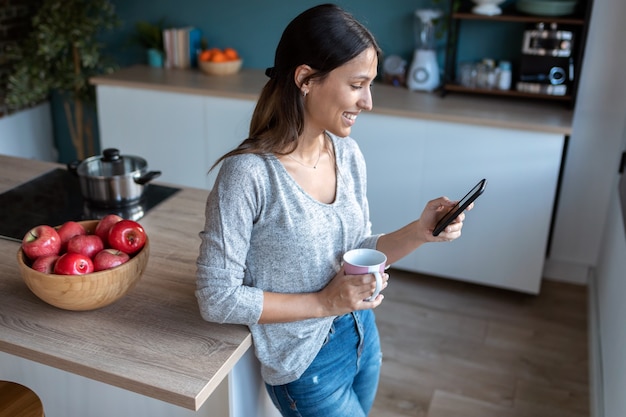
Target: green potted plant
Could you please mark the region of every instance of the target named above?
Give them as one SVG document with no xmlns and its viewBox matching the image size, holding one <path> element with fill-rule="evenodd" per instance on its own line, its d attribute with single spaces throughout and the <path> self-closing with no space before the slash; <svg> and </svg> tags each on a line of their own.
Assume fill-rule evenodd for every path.
<svg viewBox="0 0 626 417">
<path fill-rule="evenodd" d="M 51 93 L 58 92 L 61 96 L 73 147 L 77 158 L 82 159 L 95 153 L 95 146 L 93 124 L 88 112 L 90 105 L 95 109 L 95 89 L 89 82 L 90 77 L 111 72 L 117 67 L 101 53 L 103 46 L 98 40 L 100 33 L 120 25 L 113 6 L 108 0 L 44 0 L 32 21 L 32 30 L 21 44 L 10 51 L 10 59 L 14 62 L 12 71 L 8 78 L 7 86 L 6 103 L 10 109 L 22 109 L 39 103 L 49 98 Z"/>
<path fill-rule="evenodd" d="M 150 66 L 159 67 L 163 66 L 164 51 L 163 34 L 164 25 L 163 20 L 161 20 L 155 24 L 145 21 L 138 21 L 135 26 L 136 32 L 135 39 L 140 45 L 146 49 L 148 62 Z"/>
</svg>

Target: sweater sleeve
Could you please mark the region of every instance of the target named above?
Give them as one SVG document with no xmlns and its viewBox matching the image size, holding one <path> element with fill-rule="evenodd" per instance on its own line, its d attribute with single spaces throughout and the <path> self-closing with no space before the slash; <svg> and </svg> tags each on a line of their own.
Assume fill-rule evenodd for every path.
<svg viewBox="0 0 626 417">
<path fill-rule="evenodd" d="M 249 325 L 257 323 L 261 315 L 263 303 L 263 293 L 261 289 L 244 284 L 246 261 L 254 219 L 258 215 L 259 199 L 259 180 L 264 176 L 251 173 L 256 156 L 245 155 L 241 157 L 228 158 L 223 163 L 214 186 L 207 199 L 204 230 L 200 232 L 201 244 L 197 261 L 196 294 L 202 317 L 210 322 L 244 324 Z"/>
</svg>

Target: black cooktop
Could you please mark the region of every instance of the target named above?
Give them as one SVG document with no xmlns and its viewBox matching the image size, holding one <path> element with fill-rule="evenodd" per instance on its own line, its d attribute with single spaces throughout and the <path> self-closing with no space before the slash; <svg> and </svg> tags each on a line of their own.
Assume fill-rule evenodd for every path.
<svg viewBox="0 0 626 417">
<path fill-rule="evenodd" d="M 0 237 L 12 239 L 21 241 L 23 237 L 29 229 L 39 224 L 58 225 L 70 220 L 76 221 L 101 218 L 110 213 L 115 213 L 125 218 L 137 220 L 144 216 L 149 210 L 176 193 L 180 189 L 151 183 L 146 185 L 142 198 L 138 203 L 127 207 L 106 209 L 94 207 L 84 200 L 81 193 L 78 177 L 65 169 L 57 168 L 1 194 L 0 195 Z"/>
</svg>

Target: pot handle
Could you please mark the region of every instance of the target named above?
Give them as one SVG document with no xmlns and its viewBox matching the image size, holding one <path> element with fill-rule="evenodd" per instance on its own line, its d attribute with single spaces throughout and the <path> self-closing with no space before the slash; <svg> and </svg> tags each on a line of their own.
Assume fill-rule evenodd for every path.
<svg viewBox="0 0 626 417">
<path fill-rule="evenodd" d="M 81 162 L 80 160 L 77 160 L 67 163 L 67 168 L 69 172 L 77 176 L 77 169 Z"/>
<path fill-rule="evenodd" d="M 134 178 L 135 183 L 140 185 L 144 185 L 153 179 L 161 175 L 161 171 L 150 171 L 140 177 Z"/>
</svg>

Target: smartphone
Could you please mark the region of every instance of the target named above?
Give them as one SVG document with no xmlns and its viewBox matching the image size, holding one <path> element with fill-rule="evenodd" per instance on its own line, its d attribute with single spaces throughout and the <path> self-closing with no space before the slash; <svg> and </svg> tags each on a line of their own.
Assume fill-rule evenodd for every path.
<svg viewBox="0 0 626 417">
<path fill-rule="evenodd" d="M 487 183 L 486 179 L 482 179 L 462 199 L 447 213 L 439 220 L 433 231 L 433 236 L 437 236 L 460 214 L 475 200 L 484 192 Z"/>
</svg>

